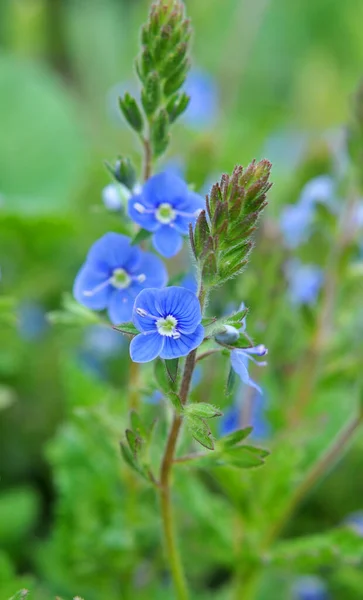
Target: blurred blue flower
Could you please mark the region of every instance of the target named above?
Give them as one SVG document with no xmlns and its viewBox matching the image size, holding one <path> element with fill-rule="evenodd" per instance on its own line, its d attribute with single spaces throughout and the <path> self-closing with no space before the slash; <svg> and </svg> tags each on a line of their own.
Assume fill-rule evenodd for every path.
<svg viewBox="0 0 363 600">
<path fill-rule="evenodd" d="M 300 305 L 314 305 L 316 301 L 324 280 L 324 273 L 322 269 L 315 265 L 309 264 L 302 264 L 298 259 L 294 259 L 289 261 L 286 268 L 286 275 L 289 287 L 289 294 L 292 304 L 299 306 Z"/>
<path fill-rule="evenodd" d="M 48 325 L 46 318 L 46 313 L 43 307 L 40 303 L 31 301 L 25 301 L 18 306 L 17 317 L 17 325 L 19 334 L 25 341 L 34 341 L 39 339 L 43 336 L 47 329 Z"/>
<path fill-rule="evenodd" d="M 163 287 L 167 281 L 167 272 L 161 260 L 151 253 L 142 251 L 137 246 L 132 246 L 130 238 L 116 233 L 108 233 L 94 243 L 89 251 L 85 262 L 78 273 L 74 283 L 73 293 L 76 300 L 90 309 L 99 310 L 108 309 L 109 318 L 114 325 L 131 319 L 133 303 L 138 293 L 145 287 Z"/>
<path fill-rule="evenodd" d="M 181 249 L 183 241 L 182 235 L 188 235 L 190 223 L 194 224 L 199 213 L 205 207 L 205 200 L 199 195 L 194 192 L 190 191 L 186 183 L 174 173 L 166 171 L 153 176 L 145 183 L 140 194 L 136 194 L 129 200 L 128 211 L 131 218 L 142 227 L 147 230 L 153 232 L 153 245 L 160 254 L 168 258 L 172 257 Z"/>
<path fill-rule="evenodd" d="M 335 185 L 333 179 L 327 175 L 321 175 L 309 181 L 302 189 L 299 200 L 295 205 L 288 205 L 283 208 L 280 218 L 280 228 L 283 235 L 286 246 L 292 249 L 296 248 L 309 239 L 314 218 L 316 203 L 322 203 L 334 210 L 335 208 L 334 196 L 335 192 Z"/>
<path fill-rule="evenodd" d="M 153 289 L 144 289 L 137 297 L 134 304 L 133 317 L 134 324 L 141 333 L 132 340 L 130 346 L 130 354 L 133 362 L 148 362 L 159 356 L 165 359 L 177 358 L 186 355 L 203 341 L 204 330 L 201 324 L 201 311 L 199 302 L 195 294 L 184 288 L 172 286 L 163 290 Z"/>
<path fill-rule="evenodd" d="M 280 227 L 286 246 L 291 249 L 297 248 L 298 246 L 307 241 L 313 220 L 313 212 L 309 205 L 295 204 L 297 205 L 286 205 L 282 211 L 280 218 Z"/>
<path fill-rule="evenodd" d="M 302 189 L 299 201 L 301 204 L 313 207 L 318 203 L 329 205 L 333 208 L 334 207 L 335 185 L 334 181 L 330 175 L 320 175 L 308 181 Z"/>
<path fill-rule="evenodd" d="M 265 411 L 266 407 L 266 402 L 265 397 L 255 391 L 251 399 L 251 405 L 248 424 L 253 427 L 251 438 L 262 440 L 269 436 L 270 432 L 270 425 L 266 417 Z M 219 432 L 222 437 L 241 428 L 241 418 L 243 410 L 243 406 L 244 398 L 242 398 L 242 403 L 236 402 L 225 412 L 219 423 L 220 425 Z"/>
<path fill-rule="evenodd" d="M 197 281 L 192 273 L 188 273 L 182 280 L 180 284 L 181 286 L 182 287 L 187 289 L 196 294 L 198 289 Z"/>
<path fill-rule="evenodd" d="M 99 324 L 95 324 L 87 328 L 85 332 L 84 343 L 84 347 L 85 349 L 101 359 L 107 359 L 118 355 L 126 343 L 124 336 L 107 325 Z"/>
<path fill-rule="evenodd" d="M 197 129 L 203 129 L 211 126 L 217 117 L 218 109 L 218 89 L 215 81 L 211 75 L 204 71 L 199 69 L 191 69 L 184 86 L 184 90 L 190 97 L 190 101 L 188 107 L 183 116 L 183 120 L 191 127 Z"/>
<path fill-rule="evenodd" d="M 345 518 L 344 523 L 348 525 L 350 527 L 361 537 L 363 537 L 363 511 L 359 511 L 349 515 Z"/>
<path fill-rule="evenodd" d="M 314 576 L 301 576 L 296 582 L 293 589 L 293 596 L 294 600 L 328 600 L 329 597 L 326 586 L 324 582 L 321 578 Z"/>
<path fill-rule="evenodd" d="M 254 355 L 261 357 L 266 355 L 268 352 L 267 348 L 263 344 L 253 347 L 233 350 L 231 353 L 231 365 L 233 369 L 239 376 L 244 384 L 254 388 L 262 395 L 262 390 L 260 386 L 250 378 L 248 370 L 248 361 L 251 360 L 258 366 L 266 366 L 268 362 L 262 361 L 258 361 L 253 358 Z"/>
</svg>

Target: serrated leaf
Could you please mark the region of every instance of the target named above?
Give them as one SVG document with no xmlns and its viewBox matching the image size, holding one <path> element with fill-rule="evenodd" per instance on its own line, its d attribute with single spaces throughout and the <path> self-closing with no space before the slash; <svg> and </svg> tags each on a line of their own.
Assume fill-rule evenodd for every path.
<svg viewBox="0 0 363 600">
<path fill-rule="evenodd" d="M 136 328 L 132 322 L 125 322 L 127 323 L 123 323 L 120 325 L 111 327 L 115 330 L 127 335 L 131 335 L 134 336 L 139 334 L 140 333 L 137 328 Z"/>
<path fill-rule="evenodd" d="M 152 232 L 146 230 L 142 228 L 142 229 L 139 230 L 133 238 L 131 242 L 131 245 L 137 245 L 149 238 L 152 234 Z"/>
<path fill-rule="evenodd" d="M 132 453 L 128 447 L 127 445 L 122 442 L 120 442 L 120 447 L 122 456 L 125 461 L 131 469 L 132 469 L 140 475 L 145 479 L 149 479 L 148 478 L 142 470 L 133 456 Z"/>
<path fill-rule="evenodd" d="M 166 366 L 167 372 L 172 383 L 175 383 L 177 379 L 178 374 L 178 370 L 179 360 L 178 358 L 175 359 L 165 360 L 165 364 Z"/>
<path fill-rule="evenodd" d="M 197 403 L 191 403 L 187 405 L 184 409 L 185 413 L 189 415 L 198 417 L 203 418 L 211 418 L 219 416 L 222 416 L 223 413 L 216 407 L 210 404 L 202 402 Z"/>
<path fill-rule="evenodd" d="M 141 447 L 142 443 L 142 438 L 141 438 L 133 431 L 129 429 L 128 428 L 125 432 L 126 438 L 128 442 L 130 449 L 136 459 L 136 457 Z"/>
<path fill-rule="evenodd" d="M 220 439 L 219 442 L 221 444 L 226 448 L 235 446 L 240 442 L 247 438 L 251 433 L 254 428 L 250 426 L 245 428 L 244 428 L 234 432 Z"/>
<path fill-rule="evenodd" d="M 194 439 L 198 442 L 203 446 L 210 450 L 214 450 L 214 443 L 212 435 L 208 425 L 202 418 L 191 415 L 186 415 L 186 421 L 190 432 Z"/>
<path fill-rule="evenodd" d="M 131 410 L 130 413 L 130 422 L 132 430 L 140 437 L 146 439 L 148 436 L 148 432 L 145 425 L 142 421 L 139 415 L 135 410 Z"/>
</svg>

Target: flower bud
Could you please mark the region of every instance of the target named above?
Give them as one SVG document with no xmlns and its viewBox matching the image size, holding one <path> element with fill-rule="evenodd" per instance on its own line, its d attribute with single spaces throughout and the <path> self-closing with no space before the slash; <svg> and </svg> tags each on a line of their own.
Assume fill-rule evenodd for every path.
<svg viewBox="0 0 363 600">
<path fill-rule="evenodd" d="M 221 332 L 215 335 L 215 339 L 218 343 L 225 344 L 229 345 L 234 343 L 238 340 L 239 336 L 240 335 L 238 330 L 234 327 L 229 325 L 225 325 L 224 327 L 224 331 Z"/>
</svg>

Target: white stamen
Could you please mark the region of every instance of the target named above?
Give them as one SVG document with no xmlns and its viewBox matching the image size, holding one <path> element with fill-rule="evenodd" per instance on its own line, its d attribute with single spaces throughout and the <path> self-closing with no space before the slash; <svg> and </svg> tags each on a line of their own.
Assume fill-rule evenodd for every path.
<svg viewBox="0 0 363 600">
<path fill-rule="evenodd" d="M 144 214 L 146 210 L 144 206 L 141 204 L 137 202 L 134 205 L 135 210 L 141 214 Z"/>
<path fill-rule="evenodd" d="M 111 283 L 112 279 L 112 278 L 113 277 L 109 278 L 105 281 L 101 283 L 96 286 L 91 290 L 87 290 L 83 291 L 83 295 L 88 297 L 92 297 L 93 296 L 100 291 L 106 287 Z"/>
<path fill-rule="evenodd" d="M 146 275 L 145 274 L 141 274 L 135 278 L 137 279 L 136 280 L 140 283 L 141 283 L 145 282 L 146 278 Z"/>
</svg>

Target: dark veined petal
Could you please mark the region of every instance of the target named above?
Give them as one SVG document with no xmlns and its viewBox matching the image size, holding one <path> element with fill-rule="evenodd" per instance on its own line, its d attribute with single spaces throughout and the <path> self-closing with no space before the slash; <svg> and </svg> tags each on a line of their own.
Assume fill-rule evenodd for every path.
<svg viewBox="0 0 363 600">
<path fill-rule="evenodd" d="M 259 385 L 250 378 L 247 366 L 248 360 L 246 356 L 244 356 L 243 352 L 239 352 L 238 350 L 233 350 L 231 353 L 231 364 L 233 369 L 239 376 L 243 383 L 249 386 L 255 388 L 262 395 L 262 390 Z"/>
<path fill-rule="evenodd" d="M 174 208 L 178 208 L 179 204 L 186 198 L 189 192 L 186 182 L 171 171 L 165 171 L 151 177 L 144 185 L 142 194 L 146 202 L 156 207 L 161 203 L 170 203 Z"/>
<path fill-rule="evenodd" d="M 109 276 L 107 271 L 98 271 L 93 269 L 86 262 L 78 273 L 75 280 L 73 288 L 73 295 L 78 302 L 88 308 L 95 310 L 102 310 L 107 307 L 112 290 L 112 286 L 108 283 Z"/>
<path fill-rule="evenodd" d="M 177 320 L 177 328 L 180 333 L 192 333 L 201 322 L 201 312 L 199 300 L 193 292 L 183 287 L 172 286 L 159 291 L 159 305 L 163 316 L 166 317 L 170 315 L 174 316 Z"/>
<path fill-rule="evenodd" d="M 138 195 L 131 197 L 128 203 L 128 214 L 131 219 L 142 227 L 148 231 L 155 232 L 161 226 L 160 222 L 156 219 L 154 207 L 152 206 L 150 207 L 144 200 L 143 195 Z"/>
<path fill-rule="evenodd" d="M 157 333 L 148 334 L 142 333 L 133 338 L 130 344 L 130 354 L 131 358 L 134 362 L 143 363 L 151 361 L 157 357 L 162 350 L 164 343 L 164 338 Z"/>
<path fill-rule="evenodd" d="M 160 353 L 160 357 L 164 359 L 170 359 L 184 356 L 199 346 L 203 340 L 204 336 L 204 328 L 199 324 L 194 332 L 189 334 L 182 334 L 180 338 L 165 337 L 164 347 Z"/>
<path fill-rule="evenodd" d="M 139 275 L 145 275 L 145 280 L 140 284 L 142 288 L 152 287 L 153 288 L 163 287 L 167 284 L 168 278 L 168 274 L 164 263 L 156 256 L 150 252 L 142 252 L 141 262 L 139 264 L 137 270 L 132 274 Z"/>
<path fill-rule="evenodd" d="M 130 320 L 132 317 L 132 313 L 134 301 L 134 295 L 128 290 L 120 290 L 114 288 L 114 289 L 111 295 L 108 307 L 108 314 L 111 322 L 115 325 L 117 325 Z"/>
<path fill-rule="evenodd" d="M 183 240 L 181 235 L 176 229 L 169 225 L 163 225 L 155 232 L 152 239 L 155 249 L 163 256 L 170 258 L 177 254 L 181 249 L 183 244 Z"/>
<path fill-rule="evenodd" d="M 132 318 L 135 326 L 140 331 L 149 332 L 156 329 L 156 320 L 162 316 L 159 307 L 159 298 L 160 290 L 155 288 L 149 288 L 141 291 L 135 299 Z"/>
<path fill-rule="evenodd" d="M 96 241 L 88 252 L 87 259 L 87 263 L 97 269 L 104 268 L 108 268 L 111 274 L 112 270 L 118 268 L 124 268 L 127 264 L 129 268 L 135 268 L 138 262 L 141 258 L 141 250 L 135 246 L 131 246 L 131 241 L 129 237 L 113 232 L 109 232 Z"/>
</svg>

